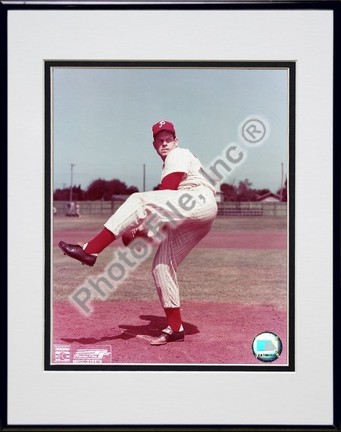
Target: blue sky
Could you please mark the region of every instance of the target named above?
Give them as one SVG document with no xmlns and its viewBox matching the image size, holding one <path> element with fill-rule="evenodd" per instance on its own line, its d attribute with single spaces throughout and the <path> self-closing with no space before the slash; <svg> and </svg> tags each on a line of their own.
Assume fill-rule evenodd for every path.
<svg viewBox="0 0 341 432">
<path fill-rule="evenodd" d="M 288 73 L 287 69 L 175 68 L 103 68 L 53 67 L 52 115 L 53 165 L 54 189 L 70 186 L 71 168 L 73 163 L 73 182 L 85 189 L 96 178 L 111 179 L 116 178 L 131 186 L 143 187 L 143 164 L 146 171 L 146 191 L 159 184 L 162 162 L 152 146 L 151 125 L 162 119 L 172 121 L 175 125 L 180 146 L 191 150 L 206 168 L 231 143 L 242 144 L 239 134 L 239 128 L 244 119 L 254 115 L 265 119 L 270 129 L 269 137 L 261 146 L 245 148 L 248 158 L 230 175 L 225 178 L 224 182 L 238 184 L 239 180 L 249 179 L 255 188 L 268 188 L 274 192 L 280 187 L 282 164 L 285 176 L 288 165 Z"/>
</svg>

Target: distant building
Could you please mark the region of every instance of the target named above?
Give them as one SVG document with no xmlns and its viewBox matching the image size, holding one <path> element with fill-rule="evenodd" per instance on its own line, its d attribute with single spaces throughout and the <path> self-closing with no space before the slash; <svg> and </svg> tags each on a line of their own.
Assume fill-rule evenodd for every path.
<svg viewBox="0 0 341 432">
<path fill-rule="evenodd" d="M 257 197 L 257 201 L 260 202 L 281 202 L 281 196 L 275 193 L 269 192 L 267 193 L 266 193 Z"/>
</svg>

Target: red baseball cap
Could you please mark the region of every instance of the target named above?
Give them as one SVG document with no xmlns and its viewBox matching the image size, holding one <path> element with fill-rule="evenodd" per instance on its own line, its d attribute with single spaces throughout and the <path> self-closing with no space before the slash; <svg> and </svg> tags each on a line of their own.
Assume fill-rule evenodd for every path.
<svg viewBox="0 0 341 432">
<path fill-rule="evenodd" d="M 152 126 L 152 130 L 153 136 L 154 137 L 160 132 L 166 130 L 164 131 L 168 131 L 174 134 L 174 138 L 176 135 L 174 125 L 170 122 L 165 120 L 161 120 Z"/>
</svg>

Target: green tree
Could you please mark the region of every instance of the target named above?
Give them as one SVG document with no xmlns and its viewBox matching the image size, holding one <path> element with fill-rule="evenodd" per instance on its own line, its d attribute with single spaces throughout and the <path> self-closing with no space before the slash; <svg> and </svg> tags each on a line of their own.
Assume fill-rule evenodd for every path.
<svg viewBox="0 0 341 432">
<path fill-rule="evenodd" d="M 239 182 L 237 189 L 237 193 L 238 201 L 253 201 L 255 198 L 255 191 L 251 188 L 252 184 L 249 180 L 250 179 L 246 179 L 244 180 Z"/>
<path fill-rule="evenodd" d="M 106 193 L 107 187 L 107 181 L 103 179 L 98 179 L 91 182 L 86 191 L 86 199 L 89 200 L 97 200 L 104 199 L 104 194 Z"/>
<path fill-rule="evenodd" d="M 53 199 L 56 201 L 68 201 L 69 199 L 70 193 L 70 189 L 68 188 L 59 189 L 61 188 L 57 189 L 56 189 L 53 194 Z"/>
<path fill-rule="evenodd" d="M 222 183 L 220 189 L 223 194 L 224 200 L 225 201 L 237 201 L 237 194 L 236 187 L 232 184 Z"/>
<path fill-rule="evenodd" d="M 105 180 L 100 178 L 93 181 L 89 186 L 85 194 L 87 200 L 105 200 L 107 201 L 112 199 L 113 195 L 130 195 L 135 192 L 138 192 L 138 188 L 134 186 L 127 187 L 125 183 L 117 179 Z"/>
</svg>

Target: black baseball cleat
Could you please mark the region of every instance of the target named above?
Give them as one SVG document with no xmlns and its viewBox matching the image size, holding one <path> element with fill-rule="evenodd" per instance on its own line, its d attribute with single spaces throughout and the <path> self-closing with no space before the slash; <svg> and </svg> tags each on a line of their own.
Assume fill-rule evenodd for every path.
<svg viewBox="0 0 341 432">
<path fill-rule="evenodd" d="M 185 334 L 184 330 L 178 331 L 179 332 L 174 331 L 169 328 L 165 328 L 167 329 L 164 329 L 159 337 L 155 339 L 150 342 L 151 345 L 156 346 L 167 344 L 167 343 L 172 342 L 178 341 L 179 342 L 184 341 L 185 335 Z"/>
<path fill-rule="evenodd" d="M 58 245 L 60 248 L 64 253 L 66 255 L 79 261 L 83 264 L 90 266 L 92 266 L 95 264 L 97 257 L 93 255 L 89 254 L 83 250 L 81 246 L 72 244 L 68 244 L 63 241 L 60 241 Z"/>
</svg>

